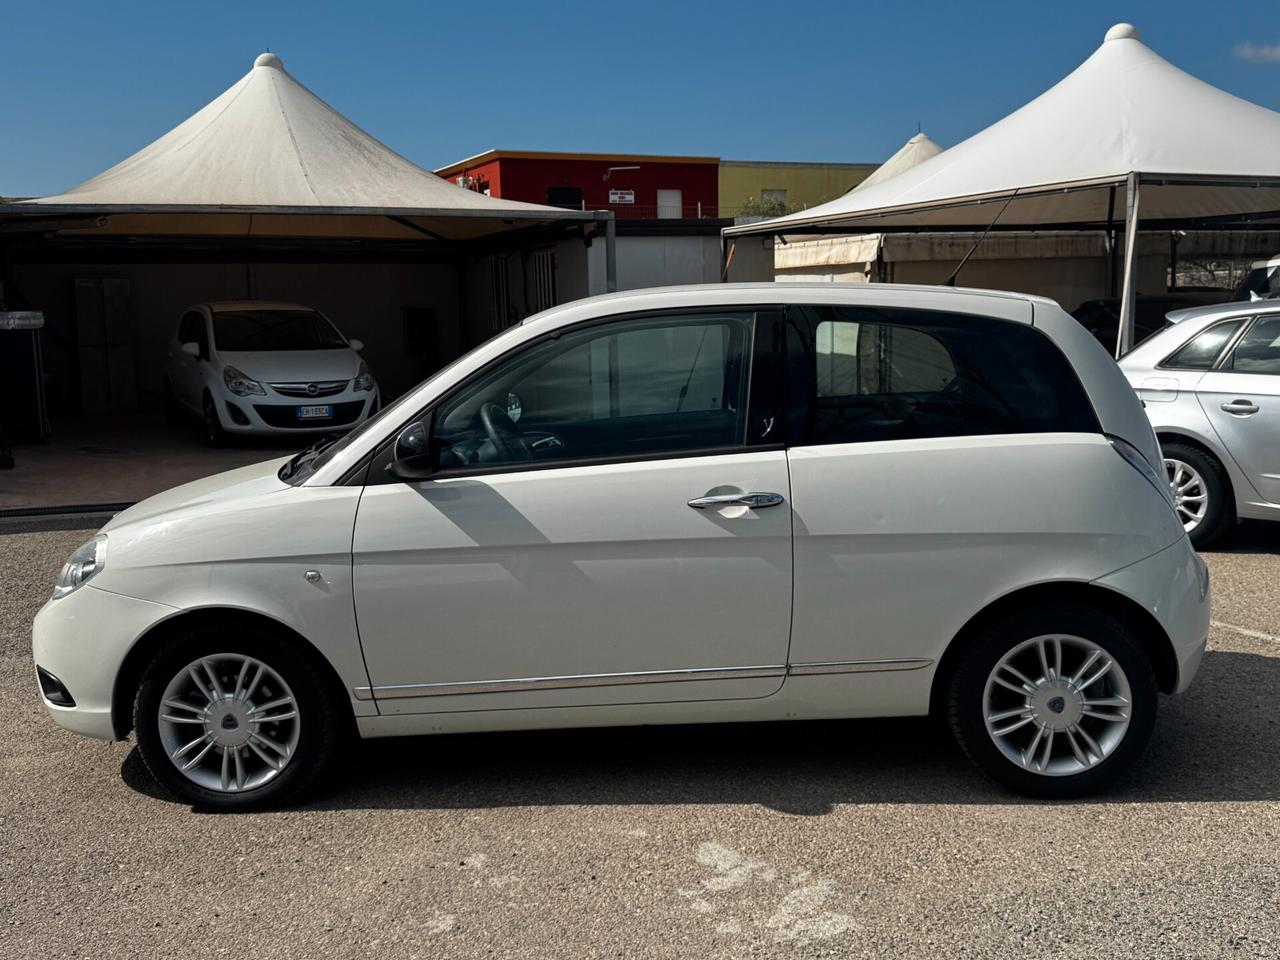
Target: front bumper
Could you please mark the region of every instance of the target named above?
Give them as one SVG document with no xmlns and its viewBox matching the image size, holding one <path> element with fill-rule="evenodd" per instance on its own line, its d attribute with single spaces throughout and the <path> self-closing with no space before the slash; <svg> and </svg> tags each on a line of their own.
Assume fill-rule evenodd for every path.
<svg viewBox="0 0 1280 960">
<path fill-rule="evenodd" d="M 1210 625 L 1211 595 L 1208 568 L 1185 536 L 1170 547 L 1098 580 L 1098 584 L 1115 590 L 1135 600 L 1154 616 L 1169 637 L 1177 667 L 1172 693 L 1181 693 L 1189 686 L 1197 671 L 1204 655 Z"/>
<path fill-rule="evenodd" d="M 282 396 L 267 386 L 268 394 L 239 397 L 222 390 L 216 404 L 222 429 L 227 433 L 262 435 L 286 435 L 344 431 L 354 428 L 378 409 L 379 394 L 376 388 L 372 391 L 358 391 L 348 389 L 338 394 L 316 398 Z M 302 419 L 297 416 L 297 408 L 306 406 L 329 406 L 333 415 L 326 418 Z"/>
<path fill-rule="evenodd" d="M 41 696 L 46 709 L 58 724 L 77 733 L 108 741 L 117 739 L 112 719 L 112 704 L 116 679 L 129 649 L 149 628 L 175 612 L 174 608 L 97 589 L 88 583 L 66 597 L 48 601 L 35 618 L 32 631 L 34 664 L 59 680 L 74 701 L 74 706 L 63 706 L 53 702 L 42 691 Z M 33 683 L 40 684 L 33 671 Z"/>
</svg>

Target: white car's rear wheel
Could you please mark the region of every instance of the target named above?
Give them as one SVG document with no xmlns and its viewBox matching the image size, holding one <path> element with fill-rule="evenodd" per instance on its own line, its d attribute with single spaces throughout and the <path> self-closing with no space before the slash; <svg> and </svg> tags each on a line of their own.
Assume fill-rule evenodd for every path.
<svg viewBox="0 0 1280 960">
<path fill-rule="evenodd" d="M 1155 721 L 1157 694 L 1152 665 L 1138 642 L 1120 622 L 1102 612 L 1070 604 L 1047 603 L 1018 610 L 993 623 L 968 640 L 951 677 L 948 713 L 951 727 L 962 748 L 981 769 L 1013 791 L 1039 797 L 1068 797 L 1101 790 L 1135 763 L 1147 743 Z"/>
</svg>

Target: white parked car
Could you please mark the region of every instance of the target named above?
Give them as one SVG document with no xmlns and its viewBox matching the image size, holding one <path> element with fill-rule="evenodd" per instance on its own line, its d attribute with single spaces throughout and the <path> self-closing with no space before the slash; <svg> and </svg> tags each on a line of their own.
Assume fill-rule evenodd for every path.
<svg viewBox="0 0 1280 960">
<path fill-rule="evenodd" d="M 232 807 L 280 801 L 320 775 L 349 727 L 366 737 L 580 726 L 944 714 L 971 759 L 1006 786 L 1037 796 L 1065 796 L 1099 788 L 1135 763 L 1155 723 L 1158 691 L 1181 692 L 1195 675 L 1208 633 L 1209 578 L 1175 514 L 1154 434 L 1136 397 L 1105 350 L 1052 302 L 1019 295 L 903 286 L 750 284 L 635 291 L 560 306 L 504 331 L 330 446 L 188 484 L 126 509 L 70 557 L 34 626 L 34 657 L 46 707 L 61 725 L 96 738 L 119 740 L 135 729 L 142 758 L 162 785 L 193 804 Z"/>
<path fill-rule="evenodd" d="M 376 383 L 366 363 L 358 355 L 364 344 L 345 338 L 321 312 L 297 304 L 257 301 L 231 301 L 196 305 L 184 311 L 168 350 L 164 383 L 166 401 L 172 408 L 188 410 L 200 416 L 209 444 L 220 445 L 228 434 L 289 435 L 315 431 L 331 432 L 349 429 L 375 412 L 379 401 Z"/>
<path fill-rule="evenodd" d="M 1264 300 L 1255 302 L 1236 302 L 1169 313 L 1170 325 L 1122 357 L 1120 366 L 1141 399 L 1160 439 L 1178 511 L 1195 546 L 1205 547 L 1231 528 L 1237 519 L 1280 520 L 1280 301 Z"/>
</svg>

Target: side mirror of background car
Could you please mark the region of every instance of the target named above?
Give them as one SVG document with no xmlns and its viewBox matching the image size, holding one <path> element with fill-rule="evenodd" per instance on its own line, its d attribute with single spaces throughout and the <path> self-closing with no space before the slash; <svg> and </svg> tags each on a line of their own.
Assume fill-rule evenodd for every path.
<svg viewBox="0 0 1280 960">
<path fill-rule="evenodd" d="M 364 344 L 362 340 L 354 338 L 349 338 L 348 343 L 349 347 L 354 351 L 358 352 L 362 351 Z"/>
<path fill-rule="evenodd" d="M 196 342 L 185 342 L 180 345 L 181 351 L 185 354 L 198 359 L 201 355 L 200 345 Z"/>
</svg>

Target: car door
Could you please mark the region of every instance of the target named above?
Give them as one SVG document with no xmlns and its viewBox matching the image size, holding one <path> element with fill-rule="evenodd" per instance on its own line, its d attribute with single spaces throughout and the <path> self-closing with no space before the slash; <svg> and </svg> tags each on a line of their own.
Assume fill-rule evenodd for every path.
<svg viewBox="0 0 1280 960">
<path fill-rule="evenodd" d="M 791 605 L 791 523 L 786 452 L 775 437 L 769 364 L 778 361 L 780 318 L 739 310 L 621 317 L 525 343 L 453 391 L 402 433 L 403 442 L 374 460 L 356 519 L 353 546 L 355 605 L 374 696 L 384 714 L 767 697 L 780 688 L 785 672 Z M 412 455 L 429 434 L 436 471 L 429 479 L 404 483 L 387 477 L 382 465 L 396 454 Z M 749 398 L 753 351 L 758 375 Z"/>
<path fill-rule="evenodd" d="M 1219 364 L 1202 378 L 1197 388 L 1199 402 L 1226 449 L 1262 497 L 1269 502 L 1280 503 L 1280 314 L 1262 314 L 1253 320 Z"/>
</svg>

